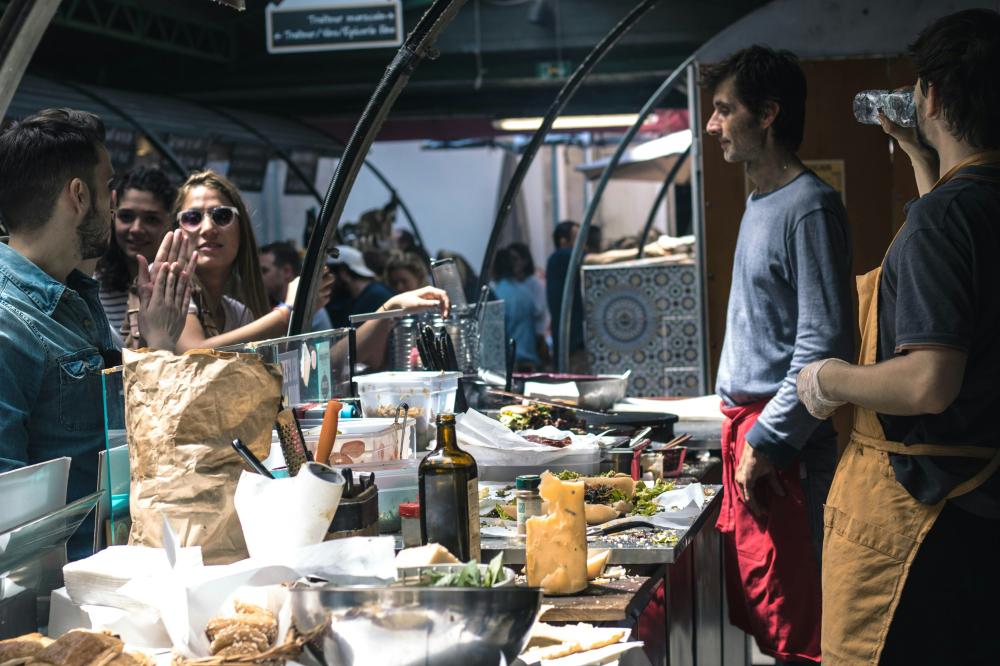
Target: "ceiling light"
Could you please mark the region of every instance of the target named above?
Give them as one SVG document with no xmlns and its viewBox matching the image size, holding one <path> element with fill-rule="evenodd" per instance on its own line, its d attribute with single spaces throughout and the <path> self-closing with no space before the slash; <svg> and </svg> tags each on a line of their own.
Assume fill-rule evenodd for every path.
<svg viewBox="0 0 1000 666">
<path fill-rule="evenodd" d="M 552 128 L 554 130 L 618 128 L 632 127 L 638 118 L 638 114 L 607 114 L 601 115 L 559 116 L 554 122 Z M 526 117 L 522 118 L 505 118 L 493 122 L 493 127 L 498 130 L 515 132 L 534 131 L 540 127 L 543 119 L 539 117 Z M 653 118 L 647 118 L 644 124 L 656 120 Z"/>
</svg>

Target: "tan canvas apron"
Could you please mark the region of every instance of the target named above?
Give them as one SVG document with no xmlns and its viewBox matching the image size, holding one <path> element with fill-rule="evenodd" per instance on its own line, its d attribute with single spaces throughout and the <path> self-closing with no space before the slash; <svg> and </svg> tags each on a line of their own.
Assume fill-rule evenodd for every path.
<svg viewBox="0 0 1000 666">
<path fill-rule="evenodd" d="M 838 465 L 826 505 L 822 573 L 823 597 L 821 646 L 824 666 L 877 664 L 909 570 L 918 549 L 943 508 L 945 500 L 931 506 L 914 499 L 895 478 L 888 453 L 979 458 L 988 461 L 980 472 L 954 489 L 948 499 L 970 492 L 990 478 L 1000 465 L 1000 448 L 925 444 L 907 445 L 887 440 L 876 412 L 855 407 L 855 421 L 850 441 Z M 859 365 L 876 363 L 878 332 L 878 293 L 882 267 L 858 278 L 859 311 L 862 339 Z M 952 178 L 961 167 L 996 162 L 997 154 L 973 156 L 945 175 L 934 187 Z"/>
</svg>

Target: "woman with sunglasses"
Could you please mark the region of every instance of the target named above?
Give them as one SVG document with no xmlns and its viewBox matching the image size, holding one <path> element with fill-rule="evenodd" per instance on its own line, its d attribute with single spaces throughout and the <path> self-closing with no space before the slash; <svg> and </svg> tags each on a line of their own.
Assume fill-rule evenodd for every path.
<svg viewBox="0 0 1000 666">
<path fill-rule="evenodd" d="M 211 171 L 202 171 L 191 175 L 179 189 L 175 207 L 177 224 L 198 251 L 196 274 L 199 286 L 192 298 L 188 319 L 177 345 L 178 352 L 196 348 L 211 348 L 283 336 L 287 331 L 292 307 L 283 303 L 272 309 L 269 305 L 261 277 L 259 254 L 248 210 L 236 186 L 224 176 Z M 294 297 L 294 288 L 290 287 L 289 297 Z"/>
<path fill-rule="evenodd" d="M 209 170 L 191 175 L 179 189 L 176 208 L 176 221 L 198 252 L 196 274 L 200 287 L 193 296 L 187 323 L 177 343 L 178 353 L 195 348 L 211 348 L 267 339 L 286 335 L 298 280 L 292 281 L 285 302 L 270 309 L 261 276 L 258 247 L 253 232 L 248 211 L 237 188 L 226 178 Z M 357 344 L 359 359 L 371 367 L 381 366 L 391 321 L 368 321 L 358 329 Z M 446 314 L 449 303 L 443 291 L 427 287 L 395 296 L 382 306 L 383 310 L 408 307 L 440 308 Z M 326 272 L 317 299 L 317 310 L 329 299 L 333 278 Z"/>
</svg>

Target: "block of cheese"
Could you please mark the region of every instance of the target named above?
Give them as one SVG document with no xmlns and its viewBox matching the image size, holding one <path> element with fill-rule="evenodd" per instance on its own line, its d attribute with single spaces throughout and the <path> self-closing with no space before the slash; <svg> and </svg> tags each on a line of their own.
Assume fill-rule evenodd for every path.
<svg viewBox="0 0 1000 666">
<path fill-rule="evenodd" d="M 594 579 L 599 577 L 603 572 L 609 560 L 611 552 L 609 548 L 604 550 L 588 551 L 587 567 L 588 571 L 588 579 Z"/>
<path fill-rule="evenodd" d="M 458 559 L 440 544 L 433 543 L 422 546 L 409 548 L 402 550 L 396 555 L 395 562 L 397 568 L 402 568 L 428 566 L 436 564 L 454 564 L 459 563 Z"/>
<path fill-rule="evenodd" d="M 562 481 L 547 472 L 542 475 L 539 493 L 547 503 L 547 515 L 530 517 L 526 522 L 526 567 L 529 586 L 540 587 L 548 595 L 564 595 L 578 593 L 587 587 L 587 558 L 584 483 L 580 481 Z"/>
</svg>

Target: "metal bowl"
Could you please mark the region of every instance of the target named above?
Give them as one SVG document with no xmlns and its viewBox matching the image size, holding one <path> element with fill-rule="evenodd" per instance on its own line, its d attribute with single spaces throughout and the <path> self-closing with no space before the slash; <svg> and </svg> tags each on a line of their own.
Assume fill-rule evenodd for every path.
<svg viewBox="0 0 1000 666">
<path fill-rule="evenodd" d="M 614 404 L 624 399 L 626 393 L 630 371 L 620 375 L 582 375 L 543 373 L 530 375 L 516 376 L 516 381 L 520 383 L 520 392 L 526 392 L 525 385 L 529 382 L 548 384 L 575 384 L 577 398 L 567 400 L 580 408 L 601 411 L 609 410 Z"/>
<path fill-rule="evenodd" d="M 520 652 L 539 610 L 542 594 L 539 588 L 505 587 L 487 589 L 469 588 L 368 587 L 297 586 L 290 589 L 293 620 L 299 631 L 308 631 L 325 622 L 327 628 L 316 643 L 326 663 L 332 666 L 378 663 L 382 666 L 434 666 L 499 663 L 501 652 L 510 664 Z"/>
</svg>

